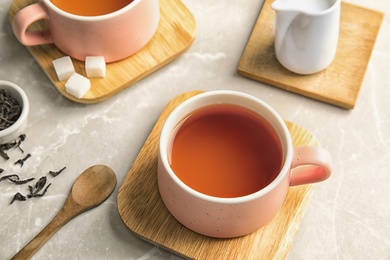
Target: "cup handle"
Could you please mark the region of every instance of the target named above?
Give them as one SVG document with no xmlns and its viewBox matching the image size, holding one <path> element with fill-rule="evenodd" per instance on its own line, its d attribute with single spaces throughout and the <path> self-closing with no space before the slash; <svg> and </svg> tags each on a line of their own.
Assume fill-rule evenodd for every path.
<svg viewBox="0 0 390 260">
<path fill-rule="evenodd" d="M 321 147 L 309 146 L 303 146 L 301 147 L 295 147 L 294 150 L 293 160 L 291 168 L 290 186 L 294 186 L 313 183 L 323 181 L 329 178 L 332 172 L 331 166 L 332 164 L 332 158 L 329 152 Z"/>
<path fill-rule="evenodd" d="M 14 17 L 12 24 L 13 31 L 18 40 L 24 45 L 29 46 L 54 43 L 50 32 L 47 30 L 27 31 L 27 28 L 36 21 L 44 19 L 49 20 L 49 15 L 44 6 L 42 2 L 40 2 L 28 6 L 20 10 Z"/>
</svg>

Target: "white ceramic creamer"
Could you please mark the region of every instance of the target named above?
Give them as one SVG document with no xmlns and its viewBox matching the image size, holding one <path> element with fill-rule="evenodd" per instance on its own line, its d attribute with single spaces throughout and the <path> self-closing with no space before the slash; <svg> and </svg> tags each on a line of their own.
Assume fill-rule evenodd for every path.
<svg viewBox="0 0 390 260">
<path fill-rule="evenodd" d="M 275 29 L 275 51 L 277 59 L 283 66 L 289 70 L 299 74 L 311 74 L 321 71 L 329 66 L 335 57 L 337 49 L 338 41 L 340 18 L 340 10 L 341 0 L 275 0 L 272 4 L 272 9 L 276 12 Z"/>
</svg>

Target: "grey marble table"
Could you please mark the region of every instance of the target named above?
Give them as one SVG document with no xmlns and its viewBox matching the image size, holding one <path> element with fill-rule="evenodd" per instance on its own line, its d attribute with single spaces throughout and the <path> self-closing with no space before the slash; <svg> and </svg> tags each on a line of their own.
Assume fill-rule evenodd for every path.
<svg viewBox="0 0 390 260">
<path fill-rule="evenodd" d="M 19 188 L 7 183 L 0 183 L 0 259 L 9 259 L 43 228 L 60 209 L 72 184 L 80 172 L 94 164 L 107 164 L 117 173 L 118 185 L 112 196 L 105 203 L 70 222 L 47 242 L 33 259 L 181 259 L 171 253 L 147 243 L 130 233 L 122 222 L 117 210 L 116 198 L 119 187 L 163 108 L 176 95 L 191 90 L 234 89 L 252 94 L 269 103 L 286 119 L 304 127 L 314 134 L 323 147 L 329 149 L 334 157 L 334 174 L 332 178 L 316 187 L 288 257 L 290 259 L 390 259 L 390 177 L 389 173 L 390 145 L 390 2 L 385 0 L 353 0 L 347 1 L 386 13 L 365 76 L 356 108 L 349 111 L 294 94 L 239 76 L 236 69 L 262 5 L 262 0 L 230 1 L 183 0 L 197 20 L 197 36 L 192 46 L 181 56 L 170 64 L 104 102 L 91 105 L 78 104 L 63 97 L 54 87 L 24 46 L 20 45 L 13 35 L 8 19 L 8 10 L 12 0 L 1 0 L 0 5 L 0 79 L 12 81 L 23 87 L 30 99 L 31 107 L 23 149 L 33 155 L 22 168 L 0 159 L 0 168 L 6 168 L 18 173 L 38 178 L 49 171 L 67 167 L 66 171 L 52 181 L 52 187 L 43 198 L 10 204 L 10 199 Z M 20 156 L 16 150 L 9 155 L 16 157 Z"/>
</svg>

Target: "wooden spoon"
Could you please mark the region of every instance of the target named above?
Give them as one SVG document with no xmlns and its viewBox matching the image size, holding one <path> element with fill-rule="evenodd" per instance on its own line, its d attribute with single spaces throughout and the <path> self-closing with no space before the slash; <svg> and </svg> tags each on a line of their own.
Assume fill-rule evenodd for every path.
<svg viewBox="0 0 390 260">
<path fill-rule="evenodd" d="M 102 165 L 96 165 L 88 168 L 78 177 L 74 183 L 71 191 L 61 210 L 57 214 L 47 226 L 34 238 L 15 255 L 12 259 L 30 259 L 43 245 L 51 237 L 62 227 L 72 219 L 82 213 L 101 204 L 103 202 L 110 196 L 114 189 L 117 182 L 115 173 L 109 167 Z"/>
</svg>

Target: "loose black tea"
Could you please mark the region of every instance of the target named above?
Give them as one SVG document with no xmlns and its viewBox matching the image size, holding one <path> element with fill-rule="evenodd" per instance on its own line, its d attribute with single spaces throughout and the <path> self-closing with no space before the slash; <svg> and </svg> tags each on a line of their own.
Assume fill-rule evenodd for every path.
<svg viewBox="0 0 390 260">
<path fill-rule="evenodd" d="M 8 158 L 10 157 L 6 154 L 8 153 L 5 153 L 3 149 L 0 148 L 0 156 L 4 158 L 6 160 L 10 159 Z"/>
<path fill-rule="evenodd" d="M 48 179 L 44 176 L 40 178 L 36 183 L 34 187 L 33 187 L 29 185 L 30 194 L 38 193 L 45 185 L 47 180 Z M 35 188 L 35 192 L 34 190 Z"/>
<path fill-rule="evenodd" d="M 25 140 L 26 136 L 27 135 L 23 134 L 19 136 L 19 139 L 16 145 L 17 148 L 23 153 L 24 153 L 24 150 L 20 147 L 21 143 Z"/>
<path fill-rule="evenodd" d="M 19 176 L 15 174 L 11 174 L 13 175 L 6 175 L 0 178 L 0 181 L 7 179 L 12 182 L 18 185 L 24 184 L 29 182 L 35 179 L 33 178 L 26 179 L 24 180 L 20 180 Z"/>
<path fill-rule="evenodd" d="M 24 163 L 27 159 L 31 157 L 31 154 L 27 154 L 26 157 L 23 158 L 18 160 L 13 164 L 17 165 L 15 164 L 20 164 L 20 167 L 22 167 Z"/>
<path fill-rule="evenodd" d="M 4 158 L 6 160 L 10 159 L 9 158 L 7 154 L 2 150 L 0 148 L 0 156 Z"/>
<path fill-rule="evenodd" d="M 9 179 L 9 180 L 14 183 L 18 185 L 24 184 L 29 182 L 35 179 L 36 178 L 31 178 L 23 180 Z"/>
<path fill-rule="evenodd" d="M 47 177 L 43 176 L 36 182 L 34 186 L 28 185 L 29 193 L 25 196 L 19 192 L 16 193 L 11 201 L 10 205 L 15 201 L 25 201 L 30 198 L 41 197 L 45 195 L 52 183 L 46 185 L 47 181 Z M 21 147 L 22 142 L 26 140 L 26 134 L 21 134 L 18 139 L 7 143 L 0 144 L 0 156 L 6 160 L 10 159 L 8 155 L 5 151 L 7 151 L 13 148 L 17 148 L 23 153 L 25 152 Z M 23 180 L 16 174 L 11 174 L 0 177 L 0 181 L 7 180 L 15 184 L 25 184 L 35 179 L 36 178 L 31 178 Z M 18 160 L 14 164 L 18 164 L 22 167 L 27 159 L 31 157 L 30 153 L 23 158 Z M 55 177 L 62 173 L 66 168 L 65 166 L 58 171 L 49 171 L 49 174 L 54 177 Z M 0 168 L 0 174 L 5 171 Z M 1 116 L 1 110 L 0 112 L 0 118 Z"/>
<path fill-rule="evenodd" d="M 19 193 L 16 193 L 11 201 L 10 205 L 11 203 L 12 205 L 15 200 L 22 201 L 26 201 L 27 199 L 25 196 L 18 192 Z"/>
<path fill-rule="evenodd" d="M 48 189 L 51 185 L 51 183 L 49 183 L 41 194 L 35 193 L 26 195 L 29 197 L 27 198 L 40 197 L 41 197 L 45 195 Z"/>
<path fill-rule="evenodd" d="M 0 131 L 5 129 L 9 127 L 15 123 L 19 117 L 21 113 L 21 107 L 17 100 L 6 90 L 4 89 L 0 89 Z"/>
<path fill-rule="evenodd" d="M 60 173 L 66 169 L 66 167 L 63 167 L 63 168 L 56 172 L 52 171 L 49 171 L 49 175 L 50 174 L 54 177 L 58 176 Z"/>
<path fill-rule="evenodd" d="M 3 176 L 0 178 L 0 182 L 7 179 L 11 178 L 15 178 L 14 179 L 16 178 L 19 179 L 19 176 L 15 174 L 11 174 L 13 175 L 7 175 Z"/>
<path fill-rule="evenodd" d="M 28 198 L 36 197 L 40 197 L 44 196 L 48 189 L 51 185 L 51 183 L 47 185 L 47 186 L 41 194 L 38 193 L 45 187 L 47 179 L 45 176 L 42 176 L 37 182 L 34 187 L 33 187 L 29 185 L 29 188 L 30 194 L 26 195 L 28 196 Z"/>
<path fill-rule="evenodd" d="M 17 147 L 22 153 L 24 153 L 23 149 L 21 147 L 21 143 L 26 139 L 26 135 L 25 134 L 21 134 L 23 135 L 20 135 L 17 141 L 15 140 L 12 141 L 4 144 L 0 144 L 0 156 L 7 160 L 9 159 L 9 157 L 5 151 L 9 150 L 9 149 Z"/>
<path fill-rule="evenodd" d="M 10 204 L 14 204 L 12 203 L 16 200 L 21 201 L 26 201 L 27 199 L 28 198 L 41 197 L 45 195 L 48 189 L 51 185 L 51 183 L 49 183 L 43 191 L 42 193 L 38 193 L 45 187 L 47 179 L 44 175 L 43 177 L 42 177 L 38 180 L 34 186 L 35 187 L 28 185 L 30 194 L 27 195 L 27 197 L 18 192 L 14 196 Z M 35 179 L 33 178 L 28 179 L 24 180 L 19 180 L 19 176 L 15 174 L 11 174 L 13 175 L 7 175 L 0 178 L 0 181 L 7 179 L 12 182 L 16 184 L 24 184 L 33 180 Z"/>
</svg>

